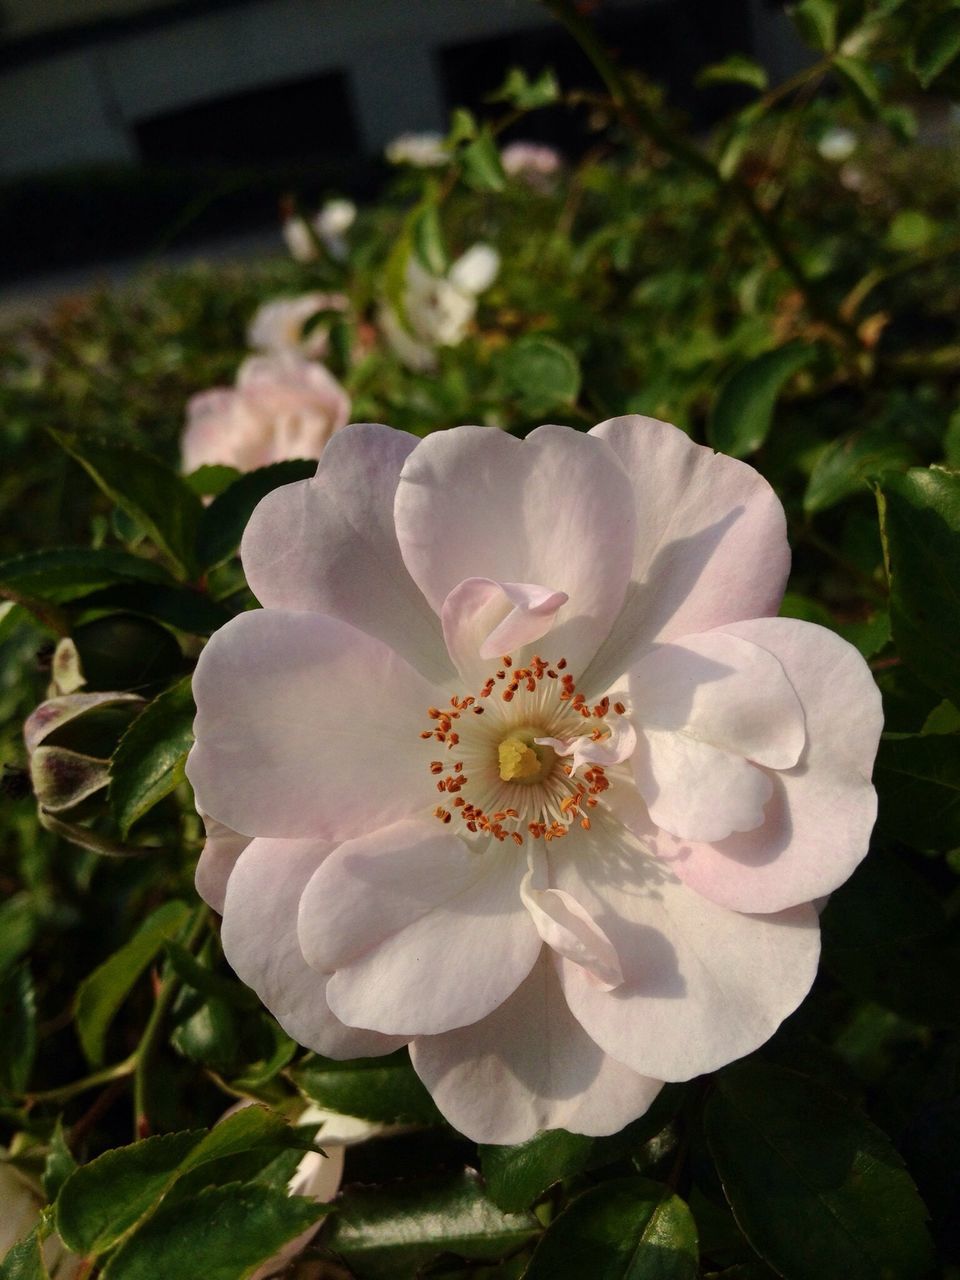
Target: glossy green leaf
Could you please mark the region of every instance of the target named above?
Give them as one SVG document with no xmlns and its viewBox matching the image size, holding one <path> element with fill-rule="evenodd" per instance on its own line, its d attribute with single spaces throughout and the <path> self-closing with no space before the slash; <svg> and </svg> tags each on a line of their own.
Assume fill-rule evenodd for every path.
<svg viewBox="0 0 960 1280">
<path fill-rule="evenodd" d="M 165 940 L 177 935 L 191 912 L 184 902 L 172 901 L 166 903 L 151 914 L 128 943 L 111 956 L 79 984 L 75 1005 L 75 1016 L 78 1034 L 85 1053 L 92 1066 L 103 1065 L 106 1032 L 114 1016 L 138 979 L 161 949 Z"/>
<path fill-rule="evenodd" d="M 955 60 L 960 52 L 960 7 L 952 4 L 940 13 L 934 12 L 928 20 L 922 23 L 914 35 L 908 51 L 909 66 L 925 89 Z"/>
<path fill-rule="evenodd" d="M 292 1127 L 276 1113 L 262 1106 L 252 1105 L 235 1112 L 217 1123 L 203 1139 L 184 1157 L 178 1172 L 183 1175 L 203 1165 L 255 1150 L 278 1153 L 287 1149 L 310 1150 L 312 1145 L 303 1132 Z"/>
<path fill-rule="evenodd" d="M 200 567 L 206 570 L 222 563 L 236 551 L 244 529 L 255 507 L 266 494 L 283 485 L 312 478 L 317 469 L 316 460 L 293 460 L 275 463 L 246 473 L 227 488 L 201 513 L 197 543 Z"/>
<path fill-rule="evenodd" d="M 284 1245 L 298 1237 L 329 1212 L 329 1206 L 263 1186 L 232 1184 L 203 1190 L 190 1199 L 162 1207 L 123 1244 L 104 1269 L 104 1280 L 193 1280 L 243 1280 L 261 1263 L 273 1257 Z"/>
<path fill-rule="evenodd" d="M 40 599 L 57 603 L 66 602 L 120 582 L 136 582 L 162 584 L 172 581 L 168 572 L 160 565 L 122 550 L 109 548 L 63 548 L 29 552 L 0 561 L 0 593 Z"/>
<path fill-rule="evenodd" d="M 190 487 L 172 470 L 151 455 L 128 445 L 86 438 L 71 437 L 52 431 L 59 444 L 80 463 L 103 492 L 145 530 L 158 547 L 165 551 L 189 578 L 194 575 L 196 538 L 203 509 L 200 500 Z"/>
<path fill-rule="evenodd" d="M 524 1280 L 577 1280 L 588 1275 L 593 1280 L 697 1280 L 699 1255 L 696 1227 L 688 1206 L 667 1187 L 644 1178 L 631 1177 L 606 1182 L 576 1197 L 551 1224 L 536 1249 Z"/>
<path fill-rule="evenodd" d="M 960 846 L 960 735 L 954 734 L 886 735 L 881 742 L 874 775 L 879 797 L 879 827 L 914 848 L 944 850 Z"/>
<path fill-rule="evenodd" d="M 506 388 L 518 401 L 523 410 L 533 416 L 574 403 L 579 395 L 581 376 L 579 363 L 574 353 L 560 342 L 546 336 L 526 335 L 511 345 L 501 357 L 500 367 Z"/>
<path fill-rule="evenodd" d="M 736 370 L 720 389 L 708 426 L 707 433 L 710 444 L 718 450 L 738 458 L 746 457 L 757 450 L 764 442 L 771 428 L 776 401 L 783 387 L 796 372 L 813 361 L 817 353 L 816 348 L 800 343 L 793 343 L 758 356 Z"/>
<path fill-rule="evenodd" d="M 120 611 L 152 618 L 176 629 L 195 635 L 208 636 L 225 624 L 232 616 L 230 612 L 201 592 L 187 588 L 163 584 L 123 583 L 110 586 L 75 600 L 73 609 L 82 611 L 101 610 Z"/>
<path fill-rule="evenodd" d="M 698 73 L 696 80 L 697 86 L 704 87 L 716 84 L 738 83 L 747 85 L 761 91 L 768 86 L 768 78 L 766 70 L 752 58 L 737 54 L 732 54 L 720 62 L 709 65 Z"/>
<path fill-rule="evenodd" d="M 902 658 L 920 678 L 941 694 L 960 704 L 960 664 L 957 660 L 957 638 L 960 633 L 960 575 L 956 572 L 960 559 L 960 472 L 933 467 L 885 476 L 877 491 L 884 548 L 890 584 L 890 608 L 893 638 Z"/>
<path fill-rule="evenodd" d="M 315 1056 L 291 1073 L 295 1083 L 312 1101 L 325 1108 L 345 1114 L 383 1123 L 439 1123 L 441 1118 L 432 1099 L 412 1068 L 406 1049 L 386 1057 L 339 1062 Z"/>
<path fill-rule="evenodd" d="M 501 192 L 505 187 L 507 181 L 500 158 L 499 150 L 489 129 L 483 127 L 477 137 L 462 148 L 457 157 L 461 167 L 464 180 L 473 190 L 481 192 Z"/>
<path fill-rule="evenodd" d="M 6 973 L 0 983 L 0 1093 L 22 1094 L 27 1089 L 37 1048 L 36 1004 L 33 984 L 29 968 L 25 965 Z"/>
<path fill-rule="evenodd" d="M 787 1280 L 822 1280 L 826 1276 L 842 1276 L 850 1280 L 921 1280 L 930 1273 L 932 1254 L 924 1206 L 900 1158 L 889 1139 L 843 1099 L 824 1086 L 793 1071 L 755 1061 L 746 1061 L 725 1069 L 718 1077 L 704 1115 L 707 1141 L 734 1215 L 754 1249 Z"/>
<path fill-rule="evenodd" d="M 321 1242 L 344 1259 L 358 1280 L 395 1280 L 401 1276 L 413 1276 L 439 1253 L 450 1253 L 467 1259 L 490 1260 L 506 1256 L 535 1235 L 539 1225 L 530 1214 L 504 1214 L 485 1196 L 480 1178 L 469 1169 L 459 1175 L 406 1181 L 377 1188 L 352 1188 L 343 1193 L 337 1205 L 337 1212 Z"/>
<path fill-rule="evenodd" d="M 193 721 L 195 714 L 190 678 L 186 677 L 150 703 L 133 722 L 118 743 L 110 761 L 110 802 L 122 835 L 125 839 L 132 826 L 182 781 L 187 754 L 193 741 Z"/>
<path fill-rule="evenodd" d="M 174 1177 L 182 1161 L 202 1138 L 202 1132 L 189 1131 L 152 1137 L 125 1147 L 112 1149 L 75 1171 L 64 1183 L 56 1204 L 57 1230 L 68 1247 L 80 1254 L 99 1253 L 111 1246 L 150 1212 Z"/>
<path fill-rule="evenodd" d="M 917 460 L 914 452 L 909 446 L 882 433 L 868 431 L 855 433 L 831 441 L 818 456 L 810 475 L 803 501 L 804 511 L 812 515 L 828 509 L 850 496 L 867 491 L 867 481 L 880 476 L 883 472 L 901 469 L 905 470 Z"/>
</svg>

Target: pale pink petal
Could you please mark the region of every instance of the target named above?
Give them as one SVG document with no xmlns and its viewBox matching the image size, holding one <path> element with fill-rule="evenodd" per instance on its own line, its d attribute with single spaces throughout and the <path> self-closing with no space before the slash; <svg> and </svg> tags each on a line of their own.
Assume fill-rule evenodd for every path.
<svg viewBox="0 0 960 1280">
<path fill-rule="evenodd" d="M 678 876 L 713 900 L 740 910 L 770 912 L 827 895 L 846 880 L 866 853 L 876 813 L 876 796 L 869 779 L 882 725 L 880 696 L 869 670 L 857 651 L 834 633 L 813 624 L 784 618 L 755 620 L 728 626 L 730 633 L 768 649 L 780 661 L 800 699 L 806 717 L 807 745 L 796 766 L 773 776 L 774 792 L 761 827 L 749 833 L 734 835 L 716 845 L 662 839 L 659 846 Z"/>
<path fill-rule="evenodd" d="M 186 765 L 199 808 L 238 832 L 250 835 L 344 838 L 404 817 L 428 803 L 435 790 L 429 771 L 430 746 L 419 738 L 435 693 L 412 668 L 380 642 L 337 619 L 314 614 L 258 610 L 236 616 L 212 637 L 200 657 L 192 684 L 197 704 L 196 741 Z"/>
<path fill-rule="evenodd" d="M 573 1014 L 603 1049 L 637 1071 L 665 1080 L 684 1080 L 715 1069 L 750 1052 L 766 1041 L 806 995 L 815 977 L 820 950 L 817 914 L 809 904 L 768 916 L 744 915 L 718 906 L 679 881 L 664 864 L 643 851 L 639 842 L 610 825 L 603 831 L 594 830 L 551 846 L 552 882 L 574 895 L 609 937 L 623 966 L 624 983 L 615 990 L 604 993 L 579 966 L 563 959 L 559 965 L 564 992 Z"/>
<path fill-rule="evenodd" d="M 534 886 L 537 874 L 531 867 L 521 884 L 521 897 L 544 943 L 558 954 L 581 966 L 603 990 L 612 990 L 623 982 L 623 973 L 615 948 L 598 924 L 571 895 L 561 890 Z"/>
<path fill-rule="evenodd" d="M 801 704 L 779 661 L 768 650 L 720 630 L 658 646 L 640 660 L 629 672 L 629 688 L 636 719 L 644 728 L 679 731 L 701 741 L 778 770 L 795 765 L 803 749 L 806 735 Z"/>
<path fill-rule="evenodd" d="M 471 427 L 428 435 L 409 456 L 402 471 L 395 506 L 397 532 L 406 566 L 435 610 L 440 611 L 449 593 L 466 578 L 485 577 L 501 582 L 537 583 L 569 596 L 543 650 L 552 662 L 565 656 L 573 672 L 581 671 L 609 630 L 620 609 L 634 554 L 634 502 L 629 481 L 606 444 L 563 427 L 540 427 L 522 442 L 493 428 Z"/>
<path fill-rule="evenodd" d="M 402 463 L 417 443 L 416 437 L 377 424 L 355 424 L 334 435 L 324 452 L 314 479 L 278 488 L 261 500 L 245 530 L 241 547 L 243 566 L 251 589 L 265 607 L 332 614 L 385 642 L 430 679 L 443 680 L 452 675 L 436 613 L 429 606 L 403 565 L 393 522 L 393 502 Z"/>
<path fill-rule="evenodd" d="M 491 658 L 498 661 L 503 654 L 514 653 L 545 635 L 552 628 L 557 613 L 568 600 L 567 594 L 532 584 L 501 583 L 485 578 L 470 578 L 458 584 L 447 596 L 441 610 L 442 625 L 448 652 L 463 680 L 471 686 L 489 675 Z"/>
<path fill-rule="evenodd" d="M 569 1013 L 548 955 L 544 954 L 515 994 L 483 1021 L 442 1035 L 416 1038 L 410 1048 L 414 1067 L 448 1121 L 475 1142 L 509 1144 L 524 1142 L 543 1129 L 558 1128 L 594 1136 L 613 1134 L 646 1111 L 661 1088 L 661 1081 L 642 1076 L 605 1054 Z"/>
<path fill-rule="evenodd" d="M 478 1020 L 507 998 L 528 973 L 540 948 L 540 939 L 520 898 L 520 882 L 527 866 L 512 843 L 468 846 L 436 822 L 407 821 L 344 844 L 319 868 L 304 893 L 300 906 L 299 935 L 305 957 L 316 969 L 333 972 L 326 995 L 337 1016 L 353 1025 L 401 1035 L 430 1034 Z"/>
<path fill-rule="evenodd" d="M 607 731 L 604 737 L 594 739 L 589 733 L 567 740 L 548 737 L 534 739 L 537 744 L 551 746 L 559 755 L 571 757 L 571 765 L 574 776 L 583 765 L 599 765 L 606 767 L 621 763 L 633 755 L 637 744 L 637 734 L 632 724 L 624 718 L 617 718 L 605 723 Z"/>
<path fill-rule="evenodd" d="M 695 444 L 677 428 L 650 418 L 631 416 L 604 421 L 589 433 L 614 449 L 632 483 L 636 523 L 635 558 L 624 608 L 595 663 L 578 686 L 605 690 L 651 643 L 708 630 L 729 622 L 776 613 L 784 590 L 790 562 L 783 508 L 767 481 L 748 465 Z"/>
<path fill-rule="evenodd" d="M 228 881 L 221 937 L 226 958 L 242 981 L 253 988 L 287 1033 L 301 1044 L 334 1059 L 382 1055 L 396 1050 L 404 1040 L 344 1026 L 330 1011 L 325 995 L 326 976 L 307 966 L 297 940 L 297 908 L 305 885 L 334 846 L 324 841 L 256 839 L 240 856 Z"/>
<path fill-rule="evenodd" d="M 647 805 L 650 817 L 657 826 L 674 835 L 691 840 L 718 840 L 735 832 L 752 830 L 764 823 L 764 809 L 773 794 L 773 784 L 767 773 L 742 758 L 678 732 L 647 731 L 641 734 L 632 760 L 637 787 Z"/>
<path fill-rule="evenodd" d="M 195 886 L 200 897 L 219 913 L 223 913 L 227 883 L 239 857 L 250 843 L 250 837 L 239 834 L 208 815 L 201 814 L 206 832 L 206 839 L 197 864 L 195 875 Z"/>
</svg>

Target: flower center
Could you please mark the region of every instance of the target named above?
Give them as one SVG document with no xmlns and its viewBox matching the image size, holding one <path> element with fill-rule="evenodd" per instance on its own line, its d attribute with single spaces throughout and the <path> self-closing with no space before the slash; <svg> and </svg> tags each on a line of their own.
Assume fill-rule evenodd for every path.
<svg viewBox="0 0 960 1280">
<path fill-rule="evenodd" d="M 430 726 L 419 737 L 443 745 L 449 759 L 431 761 L 429 767 L 443 800 L 432 812 L 442 823 L 457 821 L 468 835 L 482 835 L 522 845 L 527 837 L 549 841 L 566 835 L 575 822 L 587 830 L 591 824 L 589 813 L 610 785 L 602 765 L 591 764 L 577 777 L 571 764 L 543 739 L 550 738 L 568 743 L 586 735 L 598 741 L 610 732 L 604 720 L 611 714 L 624 714 L 625 706 L 605 698 L 592 707 L 576 689 L 574 678 L 565 672 L 564 658 L 552 665 L 534 655 L 528 667 L 516 668 L 507 654 L 476 696 L 452 696 L 447 707 L 429 707 Z"/>
</svg>

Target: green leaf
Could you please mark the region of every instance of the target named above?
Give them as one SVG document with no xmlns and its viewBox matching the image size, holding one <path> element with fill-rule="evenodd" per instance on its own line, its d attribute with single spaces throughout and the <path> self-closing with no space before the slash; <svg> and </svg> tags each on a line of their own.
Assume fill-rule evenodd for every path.
<svg viewBox="0 0 960 1280">
<path fill-rule="evenodd" d="M 412 1068 L 406 1049 L 385 1057 L 339 1062 L 315 1056 L 291 1073 L 295 1084 L 312 1101 L 330 1110 L 382 1123 L 410 1123 L 435 1124 L 442 1121 L 432 1099 Z"/>
<path fill-rule="evenodd" d="M 155 619 L 172 627 L 195 635 L 208 636 L 229 621 L 232 615 L 228 610 L 199 591 L 165 584 L 127 583 L 110 586 L 74 601 L 74 608 L 82 610 L 118 610 Z"/>
<path fill-rule="evenodd" d="M 534 80 L 530 80 L 523 68 L 513 67 L 507 73 L 504 83 L 487 98 L 489 102 L 505 101 L 510 103 L 516 108 L 523 111 L 533 110 L 551 105 L 559 99 L 560 93 L 559 83 L 552 69 L 547 68 Z"/>
<path fill-rule="evenodd" d="M 216 464 L 202 466 L 184 477 L 184 481 L 199 497 L 216 497 L 237 480 L 243 474 L 233 467 Z"/>
<path fill-rule="evenodd" d="M 337 1202 L 338 1213 L 324 1233 L 322 1243 L 344 1259 L 358 1280 L 394 1280 L 401 1276 L 413 1276 L 438 1253 L 450 1253 L 473 1260 L 495 1260 L 515 1250 L 535 1234 L 539 1225 L 530 1214 L 504 1214 L 485 1196 L 479 1177 L 470 1169 L 456 1176 L 406 1181 L 374 1189 L 362 1188 L 348 1189 Z"/>
<path fill-rule="evenodd" d="M 54 431 L 52 435 L 63 448 L 80 463 L 105 494 L 143 528 L 156 544 L 169 555 L 188 577 L 194 577 L 196 568 L 195 555 L 196 539 L 203 509 L 199 498 L 176 473 L 151 455 L 128 445 L 85 438 L 70 437 Z"/>
<path fill-rule="evenodd" d="M 158 686 L 183 673 L 183 655 L 175 638 L 167 629 L 151 620 L 126 614 L 112 614 L 75 626 L 72 637 L 86 681 L 85 691 L 104 691 L 127 690 L 149 696 Z"/>
<path fill-rule="evenodd" d="M 118 743 L 110 762 L 110 802 L 124 840 L 134 823 L 177 787 L 183 778 L 187 754 L 193 741 L 193 722 L 195 711 L 190 677 L 186 677 L 150 703 L 132 723 Z"/>
<path fill-rule="evenodd" d="M 103 1064 L 106 1032 L 114 1016 L 133 986 L 162 947 L 165 940 L 176 935 L 190 914 L 189 906 L 179 901 L 171 901 L 160 907 L 149 916 L 131 940 L 96 969 L 80 983 L 75 1004 L 75 1016 L 78 1034 L 86 1056 L 94 1067 Z"/>
<path fill-rule="evenodd" d="M 548 1130 L 523 1143 L 512 1146 L 480 1146 L 483 1175 L 491 1198 L 503 1210 L 513 1212 L 528 1208 L 550 1187 L 563 1179 L 634 1156 L 669 1124 L 677 1112 L 683 1093 L 683 1085 L 666 1085 L 645 1115 L 610 1137 L 592 1138 L 562 1130 Z"/>
<path fill-rule="evenodd" d="M 908 64 L 924 88 L 928 88 L 938 75 L 948 67 L 960 53 L 960 7 L 952 5 L 944 11 L 935 14 L 919 27 L 908 50 Z"/>
<path fill-rule="evenodd" d="M 898 212 L 893 218 L 887 230 L 885 239 L 887 246 L 899 252 L 910 253 L 917 252 L 925 248 L 937 233 L 936 223 L 921 210 L 906 209 Z"/>
<path fill-rule="evenodd" d="M 265 1107 L 253 1105 L 245 1107 L 220 1121 L 210 1131 L 184 1158 L 178 1170 L 179 1177 L 203 1165 L 253 1151 L 267 1151 L 275 1154 L 288 1149 L 310 1151 L 313 1143 L 300 1131 L 290 1126 L 281 1116 Z"/>
<path fill-rule="evenodd" d="M 59 1116 L 51 1138 L 49 1151 L 45 1162 L 42 1180 L 43 1189 L 48 1201 L 55 1201 L 66 1179 L 79 1167 L 64 1139 L 62 1120 Z"/>
<path fill-rule="evenodd" d="M 260 1000 L 253 991 L 236 980 L 218 974 L 199 962 L 188 950 L 173 941 L 167 941 L 165 947 L 174 971 L 181 980 L 196 991 L 211 997 L 220 999 L 239 1008 L 248 1010 L 261 1008 Z"/>
<path fill-rule="evenodd" d="M 766 70 L 753 59 L 739 54 L 732 54 L 720 62 L 709 65 L 700 71 L 696 78 L 696 83 L 700 88 L 715 84 L 734 83 L 744 84 L 762 91 L 768 86 L 768 78 Z"/>
<path fill-rule="evenodd" d="M 826 1276 L 843 1276 L 847 1280 L 921 1280 L 929 1274 L 933 1259 L 924 1206 L 891 1141 L 843 1099 L 824 1086 L 787 1069 L 749 1060 L 725 1069 L 718 1077 L 704 1116 L 707 1141 L 736 1220 L 754 1249 L 787 1280 L 822 1280 Z"/>
<path fill-rule="evenodd" d="M 776 401 L 785 383 L 799 370 L 812 362 L 817 353 L 816 348 L 797 342 L 757 356 L 736 370 L 721 387 L 708 424 L 707 434 L 710 444 L 718 450 L 742 459 L 757 450 L 764 442 L 771 428 Z"/>
<path fill-rule="evenodd" d="M 516 397 L 523 411 L 533 416 L 575 403 L 580 390 L 581 376 L 579 363 L 574 353 L 560 342 L 546 336 L 526 335 L 506 349 L 501 358 L 500 365 L 503 379 L 509 392 Z"/>
<path fill-rule="evenodd" d="M 881 741 L 875 768 L 875 778 L 879 799 L 879 827 L 916 849 L 933 849 L 945 851 L 960 845 L 960 735 L 950 734 L 886 735 Z"/>
<path fill-rule="evenodd" d="M 0 1280 L 51 1280 L 43 1259 L 39 1226 L 33 1229 L 26 1238 L 13 1246 L 0 1263 Z"/>
<path fill-rule="evenodd" d="M 877 114 L 882 104 L 881 90 L 877 80 L 869 64 L 858 58 L 837 55 L 833 60 L 832 66 L 851 91 L 853 96 L 865 114 L 872 117 Z"/>
<path fill-rule="evenodd" d="M 960 559 L 960 472 L 933 468 L 912 470 L 903 475 L 886 475 L 877 491 L 886 564 L 890 583 L 890 608 L 893 639 L 905 664 L 937 692 L 960 705 L 960 664 L 957 660 L 957 637 L 960 633 L 960 581 L 956 572 Z"/>
<path fill-rule="evenodd" d="M 500 154 L 489 128 L 484 127 L 475 139 L 460 150 L 458 157 L 464 180 L 475 192 L 499 192 L 505 189 L 507 181 L 500 158 Z"/>
<path fill-rule="evenodd" d="M 64 1183 L 56 1204 L 57 1230 L 67 1246 L 79 1254 L 99 1253 L 110 1247 L 149 1213 L 173 1179 L 180 1164 L 201 1139 L 202 1132 L 187 1131 L 148 1138 L 126 1147 L 111 1150 L 75 1171 Z"/>
<path fill-rule="evenodd" d="M 21 892 L 0 903 L 0 978 L 4 975 L 21 956 L 28 952 L 33 943 L 38 924 L 36 909 L 33 896 L 26 892 Z"/>
<path fill-rule="evenodd" d="M 804 512 L 813 515 L 828 509 L 848 497 L 865 490 L 867 480 L 878 476 L 887 470 L 906 469 L 917 460 L 913 451 L 908 445 L 879 432 L 865 431 L 838 438 L 828 443 L 817 458 L 810 475 L 803 501 Z"/>
<path fill-rule="evenodd" d="M 202 569 L 207 570 L 221 564 L 233 554 L 239 545 L 242 533 L 255 507 L 266 494 L 283 485 L 312 478 L 318 468 L 315 460 L 295 460 L 279 462 L 245 473 L 202 511 L 197 542 L 199 563 Z"/>
<path fill-rule="evenodd" d="M 126 1241 L 103 1269 L 104 1280 L 193 1280 L 244 1280 L 258 1265 L 276 1255 L 284 1245 L 300 1236 L 329 1212 L 329 1206 L 262 1186 L 232 1184 L 203 1190 L 191 1199 L 164 1206 Z"/>
<path fill-rule="evenodd" d="M 804 40 L 815 47 L 826 52 L 832 51 L 836 45 L 838 6 L 835 0 L 804 0 L 790 10 L 790 14 Z"/>
<path fill-rule="evenodd" d="M 24 965 L 7 973 L 0 983 L 0 1093 L 23 1094 L 29 1082 L 37 1047 L 35 994 L 29 968 Z"/>
<path fill-rule="evenodd" d="M 576 1197 L 549 1227 L 534 1254 L 524 1280 L 577 1280 L 588 1275 L 591 1280 L 697 1280 L 699 1255 L 696 1227 L 688 1206 L 667 1187 L 642 1177 L 611 1180 Z"/>
<path fill-rule="evenodd" d="M 63 603 L 85 595 L 89 592 L 121 582 L 135 582 L 168 584 L 172 581 L 168 572 L 160 565 L 118 549 L 62 548 L 29 552 L 0 561 L 0 595 L 35 598 L 56 603 Z"/>
<path fill-rule="evenodd" d="M 429 200 L 416 210 L 411 220 L 410 228 L 414 253 L 425 270 L 436 276 L 443 276 L 448 269 L 449 261 L 445 246 L 438 208 L 435 202 Z"/>
</svg>

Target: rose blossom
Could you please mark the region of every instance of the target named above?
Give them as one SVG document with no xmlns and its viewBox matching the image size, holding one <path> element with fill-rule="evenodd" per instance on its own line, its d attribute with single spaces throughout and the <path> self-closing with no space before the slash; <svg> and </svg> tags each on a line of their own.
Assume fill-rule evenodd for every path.
<svg viewBox="0 0 960 1280">
<path fill-rule="evenodd" d="M 390 306 L 382 307 L 379 318 L 382 330 L 392 348 L 404 364 L 416 371 L 429 371 L 437 364 L 435 349 L 440 346 L 455 346 L 462 342 L 476 313 L 478 295 L 490 287 L 499 271 L 500 256 L 492 246 L 477 242 L 451 265 L 445 276 L 437 276 L 427 271 L 413 255 L 408 259 L 403 297 L 406 325 Z"/>
<path fill-rule="evenodd" d="M 398 165 L 407 164 L 419 168 L 443 167 L 450 159 L 450 152 L 445 143 L 442 135 L 436 132 L 404 132 L 394 138 L 385 149 L 385 156 L 390 163 Z"/>
<path fill-rule="evenodd" d="M 330 436 L 344 426 L 349 418 L 350 402 L 344 390 L 325 367 L 290 353 L 249 357 L 240 367 L 234 389 L 218 388 L 194 395 L 188 403 L 187 424 L 181 443 L 183 470 L 189 473 L 204 465 L 228 465 L 244 472 L 285 459 L 319 457 Z"/>
<path fill-rule="evenodd" d="M 861 655 L 829 629 L 776 615 L 790 565 L 783 510 L 767 482 L 748 466 L 697 445 L 672 426 L 638 416 L 605 421 L 587 434 L 547 425 L 520 441 L 488 427 L 461 427 L 418 439 L 379 425 L 355 425 L 333 438 L 312 480 L 274 490 L 256 508 L 241 545 L 248 583 L 265 608 L 237 616 L 210 640 L 195 670 L 196 742 L 187 765 L 199 807 L 244 839 L 197 875 L 205 897 L 221 905 L 227 959 L 296 1040 L 334 1058 L 384 1054 L 408 1042 L 414 1067 L 448 1120 L 475 1141 L 517 1143 L 544 1127 L 607 1135 L 644 1112 L 665 1080 L 684 1081 L 754 1051 L 802 1000 L 816 975 L 820 935 L 814 901 L 842 884 L 865 853 L 876 807 L 869 776 L 881 726 L 879 695 Z"/>
<path fill-rule="evenodd" d="M 556 149 L 546 145 L 524 141 L 516 141 L 506 145 L 501 154 L 501 162 L 506 175 L 519 178 L 535 189 L 541 191 L 549 191 L 552 187 L 553 181 L 562 166 L 562 157 Z"/>
<path fill-rule="evenodd" d="M 247 332 L 248 345 L 255 350 L 269 354 L 280 354 L 287 351 L 298 353 L 307 358 L 323 358 L 330 342 L 326 324 L 316 324 L 305 334 L 304 329 L 310 320 L 325 311 L 346 312 L 349 307 L 349 299 L 342 293 L 311 292 L 297 297 L 272 299 L 258 308 L 249 324 Z"/>
</svg>

